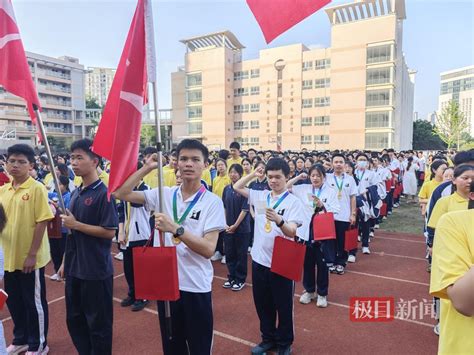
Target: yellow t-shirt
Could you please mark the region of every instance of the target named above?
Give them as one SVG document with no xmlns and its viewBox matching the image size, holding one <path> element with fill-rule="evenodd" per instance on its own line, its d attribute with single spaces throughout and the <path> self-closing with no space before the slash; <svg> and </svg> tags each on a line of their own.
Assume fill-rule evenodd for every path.
<svg viewBox="0 0 474 355">
<path fill-rule="evenodd" d="M 227 175 L 223 177 L 219 176 L 216 176 L 213 181 L 213 193 L 214 193 L 221 199 L 222 199 L 223 191 L 225 187 L 231 183 L 231 181 L 228 175 Z"/>
<path fill-rule="evenodd" d="M 164 178 L 163 176 L 164 184 L 165 186 L 170 187 L 176 186 L 176 175 L 174 170 L 172 169 L 168 169 L 164 171 Z"/>
<path fill-rule="evenodd" d="M 212 186 L 211 176 L 209 168 L 207 168 L 203 170 L 201 177 L 202 180 L 205 181 L 209 188 L 210 187 Z"/>
<path fill-rule="evenodd" d="M 49 186 L 53 180 L 53 176 L 52 176 L 51 172 L 48 172 L 44 178 L 43 180 L 43 184 L 46 186 Z"/>
<path fill-rule="evenodd" d="M 101 181 L 107 186 L 108 186 L 109 182 L 109 174 L 106 173 L 104 169 L 98 176 Z M 76 175 L 73 182 L 76 187 L 77 187 L 81 186 L 82 182 L 82 177 Z"/>
<path fill-rule="evenodd" d="M 474 209 L 462 211 L 451 212 L 443 216 L 439 221 L 436 231 L 431 271 L 430 294 L 441 299 L 440 330 L 438 354 L 472 354 L 474 347 L 474 317 L 467 317 L 459 313 L 453 306 L 447 294 L 447 288 L 452 285 L 466 273 L 474 264 Z"/>
<path fill-rule="evenodd" d="M 422 199 L 429 199 L 434 190 L 442 183 L 435 180 L 431 180 L 427 181 L 425 180 L 419 192 L 418 197 Z"/>
<path fill-rule="evenodd" d="M 228 158 L 227 163 L 227 170 L 229 171 L 231 166 L 234 164 L 238 164 L 241 165 L 242 163 L 243 158 L 240 157 L 236 159 L 230 158 Z"/>
<path fill-rule="evenodd" d="M 439 199 L 435 205 L 429 219 L 428 223 L 428 227 L 436 229 L 439 221 L 441 217 L 445 214 L 449 212 L 467 210 L 468 206 L 468 200 L 459 195 L 456 191 L 452 195 L 446 196 Z"/>
<path fill-rule="evenodd" d="M 158 187 L 158 171 L 159 170 L 155 169 L 151 171 L 143 178 L 144 183 L 151 189 Z"/>
<path fill-rule="evenodd" d="M 30 177 L 15 190 L 11 182 L 0 187 L 0 200 L 4 207 L 7 218 L 7 222 L 4 230 L 0 235 L 0 239 L 3 247 L 5 271 L 11 272 L 23 269 L 24 262 L 30 250 L 33 239 L 34 230 L 37 223 L 51 220 L 54 216 L 48 203 L 47 191 L 44 185 Z M 35 270 L 44 267 L 50 260 L 50 251 L 47 230 L 45 230 L 44 235 L 37 253 L 36 259 Z"/>
</svg>

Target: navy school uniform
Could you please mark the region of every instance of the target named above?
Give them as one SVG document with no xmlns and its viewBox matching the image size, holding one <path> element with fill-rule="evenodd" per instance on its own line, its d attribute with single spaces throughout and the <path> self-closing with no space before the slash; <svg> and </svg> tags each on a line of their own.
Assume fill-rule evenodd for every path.
<svg viewBox="0 0 474 355">
<path fill-rule="evenodd" d="M 247 211 L 246 215 L 235 232 L 231 234 L 225 233 L 225 243 L 224 241 L 226 260 L 226 264 L 229 272 L 228 279 L 237 283 L 245 283 L 247 275 L 247 254 L 250 238 L 250 219 L 248 201 L 245 197 L 237 193 L 231 184 L 224 188 L 223 195 L 223 200 L 226 216 L 226 221 L 229 226 L 233 225 L 237 220 L 242 211 Z"/>
<path fill-rule="evenodd" d="M 88 235 L 73 229 L 67 241 L 65 266 L 66 276 L 66 320 L 68 329 L 73 342 L 79 354 L 112 354 L 113 293 L 113 269 L 111 255 L 111 240 Z M 107 188 L 101 180 L 97 181 L 83 189 L 82 185 L 71 194 L 70 211 L 78 221 L 86 224 L 98 226 L 108 229 L 117 229 L 118 221 L 116 206 L 113 200 L 107 201 Z"/>
</svg>

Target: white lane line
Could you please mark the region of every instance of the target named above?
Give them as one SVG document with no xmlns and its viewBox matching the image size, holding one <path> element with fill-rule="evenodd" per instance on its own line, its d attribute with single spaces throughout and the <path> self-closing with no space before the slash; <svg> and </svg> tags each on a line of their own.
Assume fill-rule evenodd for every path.
<svg viewBox="0 0 474 355">
<path fill-rule="evenodd" d="M 62 300 L 65 299 L 65 296 L 60 296 L 62 297 L 59 297 L 48 302 L 48 305 L 50 305 L 54 303 Z M 3 323 L 12 319 L 11 317 L 9 317 L 2 319 L 1 322 Z"/>
<path fill-rule="evenodd" d="M 214 335 L 227 339 L 238 343 L 252 347 L 256 346 L 257 344 L 251 342 L 240 338 L 215 330 L 213 331 Z M 156 315 L 158 315 L 158 313 L 156 310 L 145 307 L 143 310 L 149 313 Z M 113 300 L 120 303 L 122 301 L 114 296 Z M 154 301 L 153 304 L 155 304 Z"/>
<path fill-rule="evenodd" d="M 403 255 L 399 255 L 382 252 L 372 252 L 372 254 L 375 254 L 381 256 L 386 256 L 402 258 L 417 260 L 426 262 L 427 260 L 424 258 L 408 256 Z"/>
<path fill-rule="evenodd" d="M 379 239 L 390 240 L 401 241 L 414 243 L 425 244 L 427 243 L 424 241 L 411 240 L 405 239 L 395 238 L 385 237 L 381 237 L 376 235 L 373 240 L 373 241 Z"/>
<path fill-rule="evenodd" d="M 355 271 L 345 270 L 346 273 L 352 273 L 367 276 L 385 279 L 389 280 L 416 284 L 425 286 L 429 286 L 429 284 L 410 280 L 396 278 L 378 275 L 360 272 Z"/>
</svg>

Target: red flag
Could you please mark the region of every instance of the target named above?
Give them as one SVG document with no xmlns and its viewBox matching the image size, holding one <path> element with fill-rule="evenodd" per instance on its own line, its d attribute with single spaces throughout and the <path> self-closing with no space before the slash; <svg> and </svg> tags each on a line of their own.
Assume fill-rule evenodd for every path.
<svg viewBox="0 0 474 355">
<path fill-rule="evenodd" d="M 98 129 L 93 145 L 94 152 L 110 160 L 111 166 L 108 190 L 108 196 L 119 187 L 132 173 L 136 171 L 140 138 L 141 122 L 143 106 L 146 100 L 147 69 L 147 49 L 150 45 L 146 43 L 148 37 L 145 28 L 149 28 L 144 21 L 151 21 L 149 0 L 139 0 L 121 57 Z"/>
<path fill-rule="evenodd" d="M 41 108 L 37 93 L 32 78 L 23 45 L 21 39 L 19 29 L 17 25 L 11 0 L 0 0 L 0 84 L 4 87 L 6 91 L 23 98 L 27 102 L 27 106 L 32 122 L 36 124 L 36 119 L 33 108 L 33 104 L 37 105 L 40 110 Z"/>
<path fill-rule="evenodd" d="M 277 37 L 321 8 L 329 3 L 332 0 L 246 0 L 257 21 L 264 35 L 267 44 Z"/>
</svg>

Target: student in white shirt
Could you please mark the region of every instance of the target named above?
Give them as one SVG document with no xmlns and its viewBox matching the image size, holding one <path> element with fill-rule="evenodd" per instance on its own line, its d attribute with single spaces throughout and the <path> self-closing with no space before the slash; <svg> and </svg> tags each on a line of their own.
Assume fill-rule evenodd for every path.
<svg viewBox="0 0 474 355">
<path fill-rule="evenodd" d="M 279 354 L 290 354 L 294 338 L 293 323 L 293 303 L 294 281 L 274 273 L 270 270 L 275 237 L 284 235 L 293 239 L 297 234 L 297 228 L 303 223 L 301 201 L 289 192 L 286 187 L 287 179 L 290 171 L 287 162 L 280 158 L 273 158 L 268 161 L 265 170 L 271 190 L 260 191 L 250 190 L 245 186 L 264 170 L 260 166 L 252 173 L 241 179 L 234 185 L 234 189 L 243 196 L 248 198 L 250 204 L 256 206 L 254 243 L 251 251 L 252 261 L 252 277 L 254 302 L 260 321 L 260 327 L 262 342 L 252 349 L 252 354 L 263 354 L 277 346 Z M 262 212 L 262 206 L 266 206 L 264 214 Z"/>
<path fill-rule="evenodd" d="M 172 331 L 173 337 L 170 341 L 166 334 L 164 320 L 164 302 L 158 302 L 163 350 L 165 355 L 184 354 L 210 354 L 212 350 L 213 326 L 211 287 L 213 276 L 213 268 L 210 259 L 214 253 L 219 233 L 226 228 L 223 203 L 216 195 L 206 191 L 201 182 L 202 171 L 206 168 L 209 154 L 208 149 L 197 140 L 185 139 L 177 146 L 178 166 L 183 181 L 182 186 L 164 187 L 163 196 L 163 213 L 155 213 L 155 228 L 165 233 L 165 245 L 176 245 L 180 295 L 180 299 L 171 303 Z M 114 194 L 115 198 L 138 204 L 143 204 L 147 210 L 157 210 L 159 202 L 157 189 L 142 191 L 132 191 L 141 179 L 157 167 L 156 156 L 151 156 L 143 167 L 132 175 Z"/>
<path fill-rule="evenodd" d="M 310 184 L 293 185 L 298 181 L 306 180 L 308 177 L 305 173 L 301 174 L 288 182 L 287 186 L 295 196 L 299 198 L 303 206 L 303 212 L 304 218 L 302 226 L 298 230 L 298 235 L 304 236 L 308 236 L 309 243 L 306 248 L 304 267 L 303 285 L 306 290 L 300 298 L 300 303 L 305 304 L 309 304 L 312 300 L 316 298 L 316 285 L 317 287 L 317 306 L 323 308 L 327 307 L 327 299 L 329 283 L 328 257 L 324 256 L 323 244 L 334 244 L 331 248 L 324 248 L 327 250 L 331 250 L 334 255 L 329 257 L 335 258 L 335 240 L 317 241 L 312 240 L 311 230 L 319 226 L 313 225 L 310 229 L 313 214 L 324 210 L 335 213 L 339 212 L 340 208 L 335 189 L 325 183 L 326 174 L 324 168 L 321 164 L 315 164 L 309 170 Z M 315 271 L 317 265 L 317 277 Z"/>
</svg>

